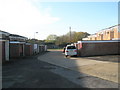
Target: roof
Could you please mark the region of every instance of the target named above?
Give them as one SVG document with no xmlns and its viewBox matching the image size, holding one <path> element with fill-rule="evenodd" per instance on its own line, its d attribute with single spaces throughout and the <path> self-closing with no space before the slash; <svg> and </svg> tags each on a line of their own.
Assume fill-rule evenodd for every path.
<svg viewBox="0 0 120 90">
<path fill-rule="evenodd" d="M 103 43 L 108 42 L 120 42 L 120 40 L 97 40 L 93 41 L 95 40 L 87 41 L 88 40 L 84 41 L 78 41 L 78 43 L 98 43 L 105 42 Z"/>
<path fill-rule="evenodd" d="M 0 34 L 5 34 L 7 36 L 11 35 L 10 34 L 10 33 L 0 30 Z"/>
<path fill-rule="evenodd" d="M 97 31 L 99 32 L 109 29 L 119 26 L 120 26 L 120 24 L 117 24 L 119 25 L 115 25 L 104 29 Z"/>
<path fill-rule="evenodd" d="M 25 42 L 14 41 L 10 41 L 10 43 L 17 44 L 24 44 Z"/>
<path fill-rule="evenodd" d="M 22 36 L 15 34 L 10 34 L 10 36 L 16 37 L 27 38 L 27 37 Z"/>
</svg>

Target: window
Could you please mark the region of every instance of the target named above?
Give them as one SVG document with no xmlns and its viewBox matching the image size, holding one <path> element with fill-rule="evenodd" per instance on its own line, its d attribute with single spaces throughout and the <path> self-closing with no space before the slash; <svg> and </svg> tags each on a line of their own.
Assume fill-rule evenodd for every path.
<svg viewBox="0 0 120 90">
<path fill-rule="evenodd" d="M 76 47 L 74 46 L 68 46 L 67 49 L 76 49 Z"/>
</svg>

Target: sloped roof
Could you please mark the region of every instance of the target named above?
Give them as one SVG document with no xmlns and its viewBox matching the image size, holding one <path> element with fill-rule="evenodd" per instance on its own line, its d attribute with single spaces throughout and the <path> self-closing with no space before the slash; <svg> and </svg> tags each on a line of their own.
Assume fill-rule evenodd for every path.
<svg viewBox="0 0 120 90">
<path fill-rule="evenodd" d="M 0 34 L 10 35 L 10 33 L 0 30 Z"/>
<path fill-rule="evenodd" d="M 10 34 L 9 36 L 17 37 L 26 38 L 28 37 L 21 36 L 16 34 Z"/>
</svg>

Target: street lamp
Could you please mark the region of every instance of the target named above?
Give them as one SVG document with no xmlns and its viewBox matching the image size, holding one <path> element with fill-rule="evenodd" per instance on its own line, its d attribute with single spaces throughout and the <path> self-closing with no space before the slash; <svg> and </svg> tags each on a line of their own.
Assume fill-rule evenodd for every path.
<svg viewBox="0 0 120 90">
<path fill-rule="evenodd" d="M 70 38 L 69 39 L 71 44 L 71 27 L 69 27 L 70 33 Z"/>
<path fill-rule="evenodd" d="M 35 38 L 35 34 L 39 33 L 38 32 L 34 32 L 34 40 Z"/>
</svg>

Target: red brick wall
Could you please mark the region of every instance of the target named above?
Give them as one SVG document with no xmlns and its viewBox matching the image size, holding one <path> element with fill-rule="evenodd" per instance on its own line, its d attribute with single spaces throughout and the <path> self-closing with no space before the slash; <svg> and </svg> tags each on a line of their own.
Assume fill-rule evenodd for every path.
<svg viewBox="0 0 120 90">
<path fill-rule="evenodd" d="M 10 43 L 10 58 L 15 58 L 20 56 L 19 45 L 20 44 L 14 44 Z"/>
<path fill-rule="evenodd" d="M 30 45 L 25 45 L 25 56 L 31 56 L 32 54 L 32 46 Z"/>
<path fill-rule="evenodd" d="M 120 45 L 120 41 L 119 43 L 117 42 L 104 42 L 100 43 L 82 43 L 82 48 L 78 50 L 78 55 L 81 56 L 90 56 L 101 55 L 105 55 L 116 54 L 120 54 L 120 53 L 118 53 L 118 45 Z"/>
<path fill-rule="evenodd" d="M 0 58 L 1 62 L 0 60 L 1 64 L 3 62 L 5 62 L 5 42 L 4 41 L 0 41 Z"/>
</svg>

